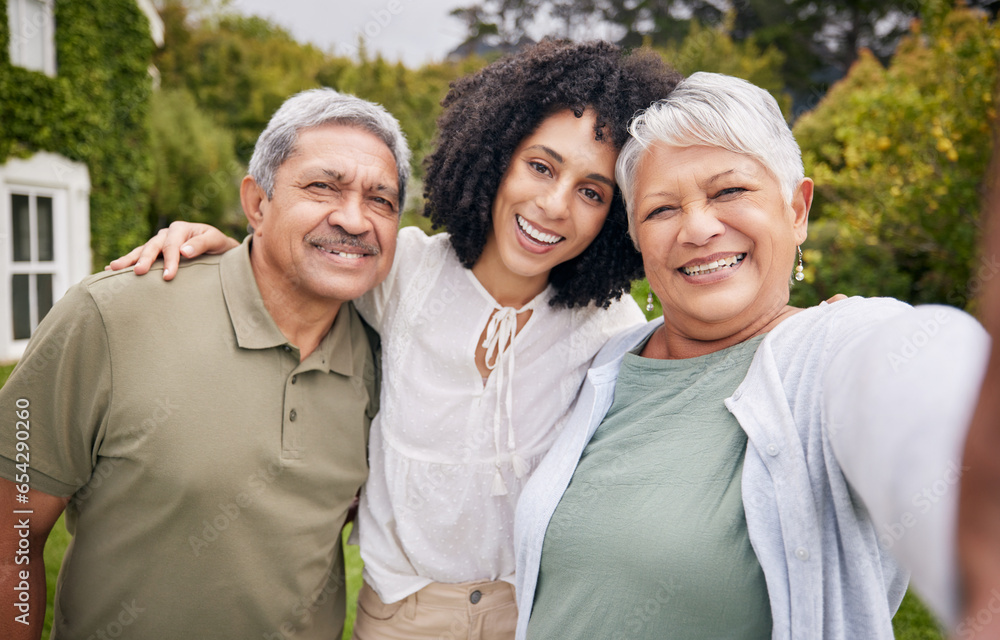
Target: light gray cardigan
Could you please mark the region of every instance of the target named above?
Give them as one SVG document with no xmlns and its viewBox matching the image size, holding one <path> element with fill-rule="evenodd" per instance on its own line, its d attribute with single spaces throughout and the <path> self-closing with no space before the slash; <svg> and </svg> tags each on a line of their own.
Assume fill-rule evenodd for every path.
<svg viewBox="0 0 1000 640">
<path fill-rule="evenodd" d="M 893 638 L 891 620 L 904 594 L 909 570 L 920 596 L 947 625 L 955 624 L 959 607 L 954 556 L 954 537 L 962 448 L 989 352 L 989 338 L 977 321 L 957 309 L 931 305 L 914 308 L 895 300 L 854 298 L 805 310 L 780 323 L 760 344 L 745 380 L 725 403 L 749 436 L 742 478 L 742 494 L 750 539 L 764 572 L 772 611 L 774 639 L 818 639 Z M 662 318 L 616 336 L 595 358 L 571 418 L 521 494 L 516 515 L 518 638 L 523 640 L 532 608 L 545 529 L 572 476 L 579 457 L 611 405 L 622 357 L 662 324 Z"/>
</svg>

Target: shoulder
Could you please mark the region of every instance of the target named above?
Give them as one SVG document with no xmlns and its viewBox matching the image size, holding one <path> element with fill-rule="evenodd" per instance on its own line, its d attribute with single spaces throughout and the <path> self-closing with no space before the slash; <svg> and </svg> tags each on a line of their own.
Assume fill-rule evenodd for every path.
<svg viewBox="0 0 1000 640">
<path fill-rule="evenodd" d="M 815 366 L 828 366 L 842 354 L 852 360 L 885 359 L 893 360 L 894 354 L 920 349 L 931 340 L 941 344 L 951 340 L 979 342 L 985 333 L 978 321 L 959 309 L 941 305 L 922 305 L 915 307 L 892 298 L 862 298 L 858 297 L 830 304 L 825 304 L 802 311 L 777 327 L 765 341 L 776 361 L 798 362 L 813 362 Z"/>
<path fill-rule="evenodd" d="M 194 292 L 204 285 L 205 276 L 218 281 L 219 266 L 224 254 L 220 255 L 203 256 L 190 260 L 182 261 L 178 277 L 168 282 L 162 279 L 162 261 L 157 261 L 144 276 L 136 276 L 131 268 L 118 271 L 105 271 L 84 278 L 79 285 L 92 296 L 95 302 L 102 311 L 111 306 L 119 306 L 125 304 L 135 304 L 148 297 L 172 294 L 187 295 Z"/>
<path fill-rule="evenodd" d="M 614 336 L 626 329 L 644 324 L 645 318 L 633 299 L 627 293 L 622 299 L 613 301 L 608 308 L 603 308 L 592 303 L 586 306 L 569 309 L 562 307 L 549 307 L 554 318 L 558 318 L 562 333 L 558 339 L 565 342 L 574 353 L 578 353 L 588 361 Z"/>
<path fill-rule="evenodd" d="M 805 309 L 789 318 L 774 329 L 768 337 L 768 342 L 773 344 L 789 343 L 800 345 L 804 339 L 815 344 L 820 337 L 836 342 L 853 339 L 878 326 L 885 321 L 896 316 L 912 311 L 913 307 L 896 299 L 888 298 L 874 298 L 852 297 L 832 304 L 825 303 Z"/>
<path fill-rule="evenodd" d="M 397 235 L 397 253 L 410 254 L 421 254 L 425 252 L 439 252 L 443 249 L 450 248 L 449 237 L 448 233 L 440 233 L 429 235 L 419 227 L 413 226 L 400 228 Z"/>
<path fill-rule="evenodd" d="M 397 237 L 396 252 L 392 269 L 396 277 L 412 277 L 426 272 L 450 261 L 460 266 L 449 241 L 449 235 L 445 233 L 428 235 L 421 229 L 414 226 L 400 228 Z"/>
</svg>

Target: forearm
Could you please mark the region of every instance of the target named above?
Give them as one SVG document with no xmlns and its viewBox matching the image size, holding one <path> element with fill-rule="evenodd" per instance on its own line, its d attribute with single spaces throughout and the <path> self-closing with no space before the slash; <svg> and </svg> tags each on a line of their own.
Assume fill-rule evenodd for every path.
<svg viewBox="0 0 1000 640">
<path fill-rule="evenodd" d="M 41 638 L 45 615 L 47 591 L 43 551 L 45 540 L 38 536 L 30 535 L 30 520 L 22 520 L 16 513 L 9 527 L 4 531 L 0 545 L 0 591 L 4 605 L 0 617 L 0 637 L 12 640 L 37 640 Z M 25 531 L 29 531 L 27 536 L 20 535 Z"/>
<path fill-rule="evenodd" d="M 49 533 L 68 503 L 67 499 L 50 495 L 0 478 L 0 522 L 4 523 L 0 533 L 0 637 L 13 640 L 36 640 L 41 637 L 45 614 L 47 592 L 43 551 Z"/>
<path fill-rule="evenodd" d="M 1000 637 L 1000 615 L 996 615 L 1000 599 L 1000 544 L 997 538 L 1000 527 L 1000 465 L 997 458 L 1000 446 L 1000 394 L 1000 341 L 993 345 L 993 353 L 965 445 L 959 514 L 958 542 L 960 549 L 960 565 L 963 581 L 964 611 L 959 633 L 970 631 L 975 635 L 963 637 Z"/>
<path fill-rule="evenodd" d="M 920 307 L 890 320 L 836 356 L 824 381 L 825 429 L 843 473 L 868 510 L 878 537 L 912 574 L 913 585 L 933 611 L 948 625 L 957 622 L 960 607 L 955 550 L 955 533 L 960 482 L 966 472 L 962 455 L 968 425 L 979 394 L 989 342 L 983 330 L 971 317 L 943 307 Z"/>
</svg>

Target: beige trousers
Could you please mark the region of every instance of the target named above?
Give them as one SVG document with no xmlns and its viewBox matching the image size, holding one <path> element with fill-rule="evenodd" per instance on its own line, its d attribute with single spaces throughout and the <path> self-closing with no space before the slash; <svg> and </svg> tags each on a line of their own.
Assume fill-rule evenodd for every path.
<svg viewBox="0 0 1000 640">
<path fill-rule="evenodd" d="M 386 605 L 366 582 L 362 586 L 358 599 L 357 613 L 352 640 L 513 640 L 515 633 L 517 611 L 513 585 L 500 581 L 456 584 L 433 583 L 402 600 Z"/>
</svg>

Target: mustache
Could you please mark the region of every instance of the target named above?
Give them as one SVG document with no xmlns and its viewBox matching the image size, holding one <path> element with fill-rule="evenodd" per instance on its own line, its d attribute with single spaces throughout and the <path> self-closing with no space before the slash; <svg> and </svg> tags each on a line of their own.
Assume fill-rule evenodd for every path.
<svg viewBox="0 0 1000 640">
<path fill-rule="evenodd" d="M 308 243 L 326 246 L 333 246 L 345 248 L 359 249 L 366 253 L 373 255 L 379 255 L 381 251 L 379 246 L 364 240 L 362 236 L 351 234 L 341 228 L 337 228 L 331 233 L 310 233 L 303 239 Z"/>
</svg>

